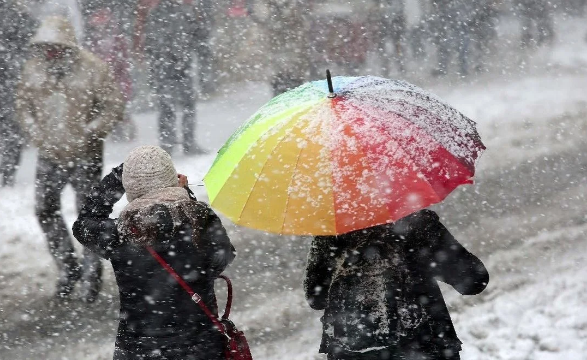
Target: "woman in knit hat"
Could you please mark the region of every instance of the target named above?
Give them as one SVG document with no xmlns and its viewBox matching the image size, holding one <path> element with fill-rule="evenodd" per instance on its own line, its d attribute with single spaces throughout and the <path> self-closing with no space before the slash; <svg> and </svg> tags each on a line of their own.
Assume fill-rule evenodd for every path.
<svg viewBox="0 0 587 360">
<path fill-rule="evenodd" d="M 147 359 L 208 360 L 223 359 L 223 339 L 210 320 L 191 299 L 184 290 L 151 255 L 145 247 L 150 246 L 198 293 L 211 311 L 217 315 L 214 281 L 217 277 L 235 257 L 235 251 L 219 218 L 207 204 L 191 199 L 186 188 L 187 177 L 177 174 L 169 154 L 157 146 L 141 146 L 131 151 L 124 163 L 113 169 L 89 195 L 73 228 L 74 236 L 84 245 L 111 261 L 119 288 L 120 304 L 119 324 L 114 355 L 114 360 Z M 129 202 L 116 221 L 109 218 L 114 205 L 126 193 Z"/>
</svg>

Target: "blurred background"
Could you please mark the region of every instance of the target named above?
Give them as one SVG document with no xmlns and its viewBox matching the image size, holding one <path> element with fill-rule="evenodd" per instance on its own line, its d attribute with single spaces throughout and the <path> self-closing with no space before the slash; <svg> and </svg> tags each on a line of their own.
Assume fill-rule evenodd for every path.
<svg viewBox="0 0 587 360">
<path fill-rule="evenodd" d="M 197 141 L 208 153 L 173 155 L 178 170 L 188 175 L 198 198 L 207 200 L 201 180 L 228 136 L 270 98 L 306 81 L 324 78 L 327 67 L 335 76 L 372 75 L 404 79 L 435 93 L 476 122 L 487 151 L 481 157 L 474 185 L 460 188 L 434 209 L 456 238 L 487 265 L 491 278 L 488 288 L 479 296 L 463 297 L 447 286 L 441 287 L 463 346 L 462 358 L 480 360 L 587 360 L 587 292 L 584 275 L 587 270 L 587 62 L 587 8 L 585 0 L 226 0 L 159 0 L 183 2 L 196 8 L 197 40 L 190 48 L 190 87 L 196 92 Z M 64 306 L 52 300 L 56 272 L 34 212 L 35 148 L 24 148 L 14 187 L 0 189 L 0 359 L 111 359 L 118 315 L 118 293 L 110 266 L 106 266 L 104 287 L 97 302 L 89 305 L 75 300 Z M 301 284 L 310 240 L 303 237 L 279 236 L 235 226 L 223 218 L 239 256 L 227 270 L 236 290 L 232 317 L 250 340 L 254 359 L 325 359 L 318 352 L 321 331 L 320 314 L 307 307 Z M 128 114 L 136 129 L 106 139 L 104 172 L 119 164 L 134 146 L 159 143 L 157 124 L 159 105 L 149 83 L 147 54 L 139 44 L 146 35 L 148 9 L 157 4 L 157 0 L 13 0 L 36 20 L 52 14 L 66 15 L 74 25 L 79 42 L 89 49 L 96 38 L 105 44 L 114 27 L 125 51 L 115 52 L 128 65 L 133 91 L 129 93 Z M 64 217 L 70 227 L 77 215 L 73 191 L 67 186 L 62 200 Z M 116 206 L 114 217 L 125 204 L 124 199 Z M 174 23 L 173 16 L 162 24 Z"/>
<path fill-rule="evenodd" d="M 586 5 L 584 0 L 475 0 L 468 1 L 438 0 L 195 0 L 199 21 L 207 29 L 199 34 L 202 49 L 196 47 L 195 69 L 200 95 L 208 97 L 234 81 L 263 81 L 271 84 L 278 92 L 308 80 L 323 78 L 327 66 L 336 75 L 370 74 L 388 77 L 400 77 L 422 82 L 427 79 L 447 75 L 473 79 L 481 74 L 496 70 L 514 73 L 527 70 L 523 55 L 552 45 L 556 38 L 564 40 L 567 34 L 555 32 L 555 19 L 584 18 Z M 149 6 L 145 0 L 20 0 L 32 14 L 39 18 L 56 13 L 69 16 L 76 28 L 78 37 L 82 42 L 92 36 L 92 19 L 101 11 L 108 8 L 111 19 L 123 33 L 130 48 L 135 35 L 141 6 Z M 134 80 L 140 83 L 146 69 L 132 56 Z M 134 101 L 143 104 L 144 92 L 138 91 Z"/>
</svg>

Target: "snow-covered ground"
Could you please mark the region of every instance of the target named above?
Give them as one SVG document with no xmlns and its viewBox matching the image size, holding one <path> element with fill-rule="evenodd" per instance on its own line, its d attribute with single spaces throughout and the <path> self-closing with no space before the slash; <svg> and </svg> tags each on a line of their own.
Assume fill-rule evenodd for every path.
<svg viewBox="0 0 587 360">
<path fill-rule="evenodd" d="M 523 56 L 511 55 L 514 71 L 493 71 L 472 81 L 451 78 L 443 80 L 417 79 L 413 81 L 433 91 L 476 121 L 488 151 L 480 159 L 476 184 L 458 189 L 443 203 L 434 207 L 452 233 L 485 262 L 491 275 L 489 287 L 480 296 L 466 297 L 446 286 L 442 288 L 463 346 L 462 358 L 485 360 L 587 360 L 587 288 L 584 275 L 587 269 L 587 202 L 587 157 L 587 43 L 583 40 L 587 30 L 584 18 L 559 24 L 559 31 L 565 35 L 551 48 L 538 50 Z M 55 270 L 34 214 L 34 186 L 35 151 L 27 149 L 15 188 L 0 190 L 0 359 L 108 359 L 112 356 L 117 314 L 117 294 L 110 267 L 106 262 L 105 291 L 96 304 L 86 305 L 74 300 L 64 306 L 50 300 L 54 289 Z M 304 301 L 301 285 L 308 238 L 279 237 L 236 227 L 226 222 L 239 255 L 227 272 L 232 277 L 236 291 L 233 318 L 249 337 L 255 359 L 324 359 L 317 352 L 321 331 L 318 312 L 311 311 Z M 198 157 L 178 155 L 175 159 L 179 171 L 188 175 L 198 196 L 205 199 L 205 190 L 198 184 L 214 158 L 214 153 L 234 129 L 270 97 L 270 88 L 261 82 L 234 85 L 219 97 L 198 104 L 198 139 L 212 154 Z M 139 130 L 138 140 L 132 143 L 108 143 L 106 147 L 106 169 L 119 164 L 131 148 L 141 144 L 156 144 L 155 112 L 135 115 Z M 68 187 L 62 200 L 64 216 L 71 225 L 76 217 L 72 192 Z"/>
</svg>

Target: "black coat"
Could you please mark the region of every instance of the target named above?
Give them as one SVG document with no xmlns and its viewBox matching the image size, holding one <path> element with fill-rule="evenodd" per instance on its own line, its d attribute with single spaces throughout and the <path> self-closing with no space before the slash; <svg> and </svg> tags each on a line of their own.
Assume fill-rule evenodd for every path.
<svg viewBox="0 0 587 360">
<path fill-rule="evenodd" d="M 22 65 L 26 59 L 28 48 L 28 43 L 35 31 L 37 23 L 30 15 L 18 7 L 20 7 L 14 0 L 1 0 L 0 5 L 0 43 L 0 131 L 2 131 L 2 122 L 10 120 L 12 125 L 16 126 L 13 118 L 14 95 L 16 91 L 16 86 Z M 7 114 L 11 119 L 6 120 Z"/>
<path fill-rule="evenodd" d="M 322 236 L 314 238 L 309 255 L 304 284 L 307 300 L 312 308 L 325 311 L 322 319 L 324 330 L 320 352 L 328 353 L 353 353 L 368 350 L 387 349 L 393 354 L 400 354 L 409 351 L 418 351 L 434 355 L 446 349 L 456 353 L 462 349 L 437 282 L 439 280 L 451 285 L 463 295 L 473 295 L 482 291 L 487 285 L 489 279 L 487 271 L 481 261 L 461 246 L 440 222 L 437 214 L 429 210 L 423 210 L 402 219 L 393 224 L 383 225 L 334 237 Z"/>
<path fill-rule="evenodd" d="M 203 25 L 195 5 L 174 1 L 160 1 L 158 5 L 150 11 L 145 26 L 145 50 L 152 74 L 156 76 L 154 80 L 159 83 L 167 79 L 172 79 L 178 69 L 190 68 L 192 62 L 193 54 L 197 47 Z"/>
<path fill-rule="evenodd" d="M 115 356 L 116 360 L 131 359 L 160 350 L 162 359 L 222 359 L 222 337 L 211 321 L 185 291 L 131 234 L 119 234 L 120 222 L 129 220 L 123 218 L 124 210 L 119 220 L 109 219 L 114 205 L 124 193 L 121 179 L 122 164 L 104 178 L 88 197 L 73 228 L 74 236 L 84 245 L 109 260 L 112 264 L 119 290 L 120 304 L 120 313 Z M 152 234 L 151 245 L 191 287 L 197 293 L 201 295 L 205 304 L 217 315 L 217 308 L 214 290 L 214 280 L 234 258 L 234 249 L 219 218 L 207 205 L 189 199 L 188 208 L 194 211 L 190 216 L 199 219 L 201 225 L 197 229 L 188 221 L 177 221 L 171 207 L 164 203 L 145 208 L 149 213 L 145 222 L 153 226 L 147 235 Z M 176 192 L 184 189 L 173 188 Z"/>
</svg>

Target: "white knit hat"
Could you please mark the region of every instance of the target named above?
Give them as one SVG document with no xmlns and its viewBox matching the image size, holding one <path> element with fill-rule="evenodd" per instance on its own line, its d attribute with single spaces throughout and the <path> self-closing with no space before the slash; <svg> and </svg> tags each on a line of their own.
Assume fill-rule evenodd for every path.
<svg viewBox="0 0 587 360">
<path fill-rule="evenodd" d="M 141 146 L 132 150 L 124 162 L 122 177 L 122 183 L 125 190 L 128 201 L 130 202 L 152 191 L 168 187 L 178 186 L 178 176 L 170 155 L 166 151 L 159 147 L 155 146 Z"/>
</svg>

